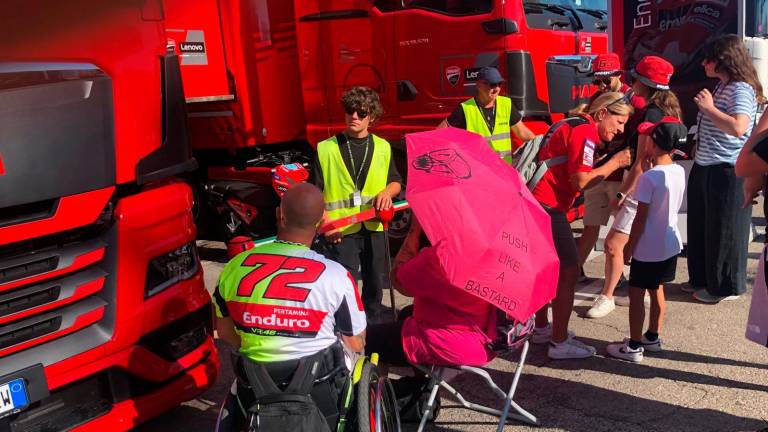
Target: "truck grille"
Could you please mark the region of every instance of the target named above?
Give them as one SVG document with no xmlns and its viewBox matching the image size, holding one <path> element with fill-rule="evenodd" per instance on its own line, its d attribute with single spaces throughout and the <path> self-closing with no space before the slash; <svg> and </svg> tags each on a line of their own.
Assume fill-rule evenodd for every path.
<svg viewBox="0 0 768 432">
<path fill-rule="evenodd" d="M 0 284 L 14 280 L 22 279 L 50 271 L 56 268 L 58 259 L 55 257 L 51 257 L 2 269 L 0 269 Z"/>
<path fill-rule="evenodd" d="M 62 320 L 61 316 L 57 316 L 48 319 L 23 325 L 6 326 L 0 336 L 0 350 L 7 348 L 56 331 L 60 328 Z M 15 328 L 8 328 L 10 327 L 17 327 Z"/>
<path fill-rule="evenodd" d="M 38 238 L 26 244 L 17 244 L 0 247 L 0 375 L 24 365 L 33 356 L 54 363 L 59 356 L 70 356 L 102 344 L 111 336 L 113 315 L 114 282 L 112 278 L 114 260 L 108 246 L 113 244 L 115 235 L 112 228 L 73 230 L 43 239 Z"/>
</svg>

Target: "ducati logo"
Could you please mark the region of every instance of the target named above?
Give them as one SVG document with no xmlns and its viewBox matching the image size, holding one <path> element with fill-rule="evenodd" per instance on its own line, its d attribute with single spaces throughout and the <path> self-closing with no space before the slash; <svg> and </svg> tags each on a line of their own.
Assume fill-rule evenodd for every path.
<svg viewBox="0 0 768 432">
<path fill-rule="evenodd" d="M 458 82 L 461 74 L 461 68 L 454 66 L 450 66 L 445 69 L 445 74 L 446 78 L 451 85 L 455 87 Z"/>
</svg>

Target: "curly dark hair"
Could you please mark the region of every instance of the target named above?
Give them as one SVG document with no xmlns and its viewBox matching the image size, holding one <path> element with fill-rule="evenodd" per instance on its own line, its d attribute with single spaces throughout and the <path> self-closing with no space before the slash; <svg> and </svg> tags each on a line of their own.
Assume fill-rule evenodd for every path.
<svg viewBox="0 0 768 432">
<path fill-rule="evenodd" d="M 346 112 L 359 111 L 363 111 L 367 113 L 371 116 L 371 121 L 374 121 L 382 116 L 384 112 L 378 93 L 369 87 L 356 86 L 343 93 L 341 98 L 341 102 Z"/>
<path fill-rule="evenodd" d="M 763 90 L 759 80 L 750 55 L 741 39 L 738 36 L 729 34 L 720 36 L 712 40 L 705 49 L 704 54 L 704 58 L 708 61 L 715 62 L 716 66 L 715 71 L 719 73 L 726 73 L 730 81 L 745 82 L 752 86 L 756 95 L 757 101 L 761 103 L 765 101 Z"/>
</svg>

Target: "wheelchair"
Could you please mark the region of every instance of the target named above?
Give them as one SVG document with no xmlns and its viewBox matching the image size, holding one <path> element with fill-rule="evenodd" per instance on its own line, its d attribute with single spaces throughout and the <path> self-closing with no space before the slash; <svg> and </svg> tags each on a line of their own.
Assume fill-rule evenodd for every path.
<svg viewBox="0 0 768 432">
<path fill-rule="evenodd" d="M 236 378 L 229 395 L 222 406 L 217 422 L 216 432 L 266 432 L 294 430 L 349 432 L 400 432 L 400 422 L 394 390 L 388 378 L 380 375 L 378 367 L 378 354 L 357 358 L 351 372 L 347 368 L 341 343 L 337 343 L 314 355 L 295 360 L 280 362 L 258 363 L 233 352 L 232 360 Z M 292 416 L 300 416 L 302 423 L 291 423 Z"/>
</svg>

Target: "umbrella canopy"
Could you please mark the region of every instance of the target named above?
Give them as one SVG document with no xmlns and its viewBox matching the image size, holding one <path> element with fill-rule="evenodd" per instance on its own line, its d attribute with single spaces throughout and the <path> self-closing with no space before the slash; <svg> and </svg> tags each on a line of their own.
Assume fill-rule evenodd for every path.
<svg viewBox="0 0 768 432">
<path fill-rule="evenodd" d="M 431 243 L 436 249 L 440 265 L 451 284 L 492 304 L 518 320 L 525 320 L 554 297 L 559 273 L 559 264 L 552 238 L 549 216 L 532 196 L 516 171 L 496 155 L 481 136 L 461 129 L 446 128 L 406 136 L 408 159 L 408 184 L 406 197 Z"/>
</svg>

